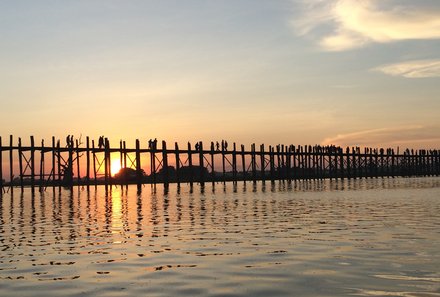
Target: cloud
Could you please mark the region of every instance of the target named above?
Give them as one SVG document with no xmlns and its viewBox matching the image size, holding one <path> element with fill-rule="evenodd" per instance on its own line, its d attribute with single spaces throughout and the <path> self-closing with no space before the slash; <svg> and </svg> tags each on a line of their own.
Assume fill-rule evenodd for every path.
<svg viewBox="0 0 440 297">
<path fill-rule="evenodd" d="M 324 145 L 328 145 L 332 144 L 344 147 L 349 146 L 353 146 L 390 147 L 394 147 L 398 146 L 416 148 L 438 148 L 438 144 L 440 140 L 440 131 L 438 127 L 430 126 L 421 126 L 415 125 L 411 126 L 391 127 L 360 131 L 350 133 L 335 135 L 337 136 L 324 139 L 321 144 Z"/>
<path fill-rule="evenodd" d="M 392 76 L 402 76 L 408 78 L 419 78 L 436 77 L 440 77 L 440 60 L 412 60 L 414 61 L 410 61 L 380 66 L 371 70 L 379 71 Z"/>
<path fill-rule="evenodd" d="M 383 43 L 403 40 L 420 39 L 440 39 L 440 5 L 434 1 L 419 0 L 410 5 L 397 0 L 297 0 L 302 8 L 302 16 L 292 22 L 299 35 L 314 35 L 315 31 L 321 31 L 318 35 L 318 43 L 323 49 L 331 51 L 342 51 L 361 47 L 372 42 Z"/>
</svg>

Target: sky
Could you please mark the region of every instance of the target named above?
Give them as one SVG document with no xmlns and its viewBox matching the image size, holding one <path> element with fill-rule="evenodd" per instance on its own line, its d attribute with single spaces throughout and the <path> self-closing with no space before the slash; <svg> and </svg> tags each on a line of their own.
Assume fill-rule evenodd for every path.
<svg viewBox="0 0 440 297">
<path fill-rule="evenodd" d="M 145 147 L 149 138 L 184 144 L 188 141 L 215 141 L 224 139 L 242 144 L 330 144 L 349 146 L 440 148 L 440 2 L 436 0 L 278 0 L 274 1 L 258 0 L 160 0 L 134 0 L 128 1 L 102 0 L 29 0 L 5 1 L 0 1 L 0 135 L 6 145 L 10 134 L 27 140 L 31 134 L 37 139 L 64 138 L 67 134 L 89 136 L 94 140 L 104 134 L 116 147 L 122 138 L 132 148 L 137 137 Z"/>
</svg>

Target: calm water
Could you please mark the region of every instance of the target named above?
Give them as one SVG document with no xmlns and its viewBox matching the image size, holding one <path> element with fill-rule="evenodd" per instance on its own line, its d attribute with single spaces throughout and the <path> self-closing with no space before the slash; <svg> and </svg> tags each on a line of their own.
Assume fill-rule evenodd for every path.
<svg viewBox="0 0 440 297">
<path fill-rule="evenodd" d="M 45 193 L 32 196 L 28 188 L 22 195 L 17 188 L 14 194 L 4 194 L 0 201 L 0 296 L 282 296 L 440 296 L 440 178 L 425 178 L 421 179 L 377 179 L 349 181 L 336 181 L 260 184 L 216 185 L 215 189 L 183 186 L 178 190 L 174 184 L 167 192 L 159 185 L 155 190 L 146 185 L 141 195 L 137 195 L 135 187 L 114 188 L 107 197 L 103 188 L 87 191 L 76 188 L 73 192 L 48 189 Z"/>
</svg>

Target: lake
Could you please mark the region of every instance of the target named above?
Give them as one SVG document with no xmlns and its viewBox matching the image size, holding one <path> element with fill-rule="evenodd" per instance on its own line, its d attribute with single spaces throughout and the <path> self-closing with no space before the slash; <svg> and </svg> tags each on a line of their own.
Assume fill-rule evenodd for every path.
<svg viewBox="0 0 440 297">
<path fill-rule="evenodd" d="M 162 186 L 145 185 L 141 194 L 137 194 L 135 186 L 115 187 L 106 195 L 104 188 L 61 190 L 49 188 L 45 192 L 32 195 L 30 189 L 3 194 L 0 203 L 0 296 L 294 296 L 440 296 L 440 178 L 411 178 L 281 182 L 221 184 L 194 187 L 171 185 L 166 189 Z"/>
</svg>

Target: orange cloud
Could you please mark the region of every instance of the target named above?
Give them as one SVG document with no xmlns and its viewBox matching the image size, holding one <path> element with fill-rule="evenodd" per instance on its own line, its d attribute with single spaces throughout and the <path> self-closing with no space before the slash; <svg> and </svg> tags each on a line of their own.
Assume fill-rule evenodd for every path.
<svg viewBox="0 0 440 297">
<path fill-rule="evenodd" d="M 336 135 L 336 136 L 324 139 L 321 144 L 324 145 L 328 145 L 332 144 L 344 147 L 349 146 L 358 146 L 362 147 L 366 146 L 375 147 L 398 147 L 396 146 L 415 148 L 439 148 L 440 144 L 440 133 L 438 127 L 416 126 L 404 126 L 400 127 L 395 127 L 374 129 Z"/>
</svg>

